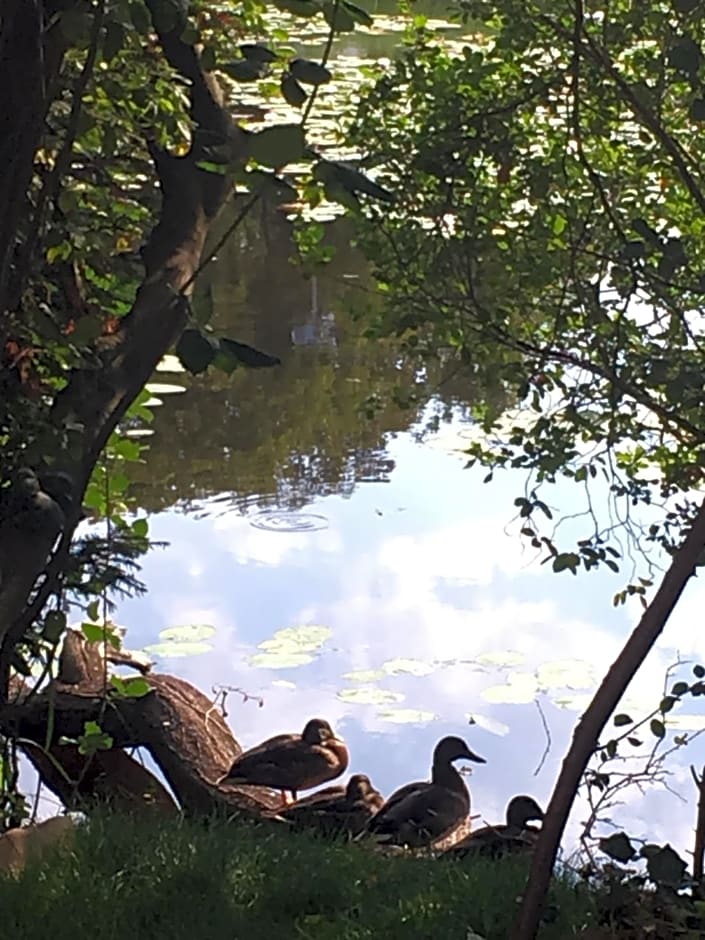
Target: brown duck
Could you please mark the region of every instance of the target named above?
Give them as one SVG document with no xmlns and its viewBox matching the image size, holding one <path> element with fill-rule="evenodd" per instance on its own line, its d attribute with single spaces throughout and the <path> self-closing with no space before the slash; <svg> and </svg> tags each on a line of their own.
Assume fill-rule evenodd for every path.
<svg viewBox="0 0 705 940">
<path fill-rule="evenodd" d="M 286 802 L 285 791 L 290 791 L 295 801 L 298 791 L 312 788 L 340 776 L 347 768 L 349 761 L 348 749 L 342 739 L 337 737 L 327 721 L 316 718 L 308 721 L 301 734 L 283 734 L 275 736 L 244 752 L 236 758 L 228 772 L 219 782 L 266 786 L 282 790 L 282 802 Z"/>
<path fill-rule="evenodd" d="M 445 851 L 442 857 L 461 858 L 468 856 L 491 858 L 498 858 L 508 854 L 521 854 L 531 852 L 538 837 L 539 830 L 527 824 L 532 820 L 543 820 L 544 814 L 540 807 L 531 796 L 519 795 L 510 800 L 506 812 L 506 823 L 502 825 L 483 827 L 471 833 Z"/>
<path fill-rule="evenodd" d="M 380 843 L 389 845 L 426 846 L 441 839 L 452 831 L 468 817 L 470 806 L 470 794 L 461 776 L 452 765 L 453 760 L 464 759 L 484 764 L 484 759 L 471 751 L 461 738 L 450 736 L 440 740 L 434 748 L 431 781 L 410 783 L 394 792 L 370 821 L 366 829 Z"/>
<path fill-rule="evenodd" d="M 352 837 L 360 833 L 371 818 L 381 807 L 384 802 L 382 795 L 373 787 L 368 776 L 361 774 L 356 774 L 351 777 L 346 786 L 332 786 L 316 792 L 279 812 L 277 818 L 285 820 L 296 829 L 314 829 L 327 835 L 345 835 Z"/>
</svg>

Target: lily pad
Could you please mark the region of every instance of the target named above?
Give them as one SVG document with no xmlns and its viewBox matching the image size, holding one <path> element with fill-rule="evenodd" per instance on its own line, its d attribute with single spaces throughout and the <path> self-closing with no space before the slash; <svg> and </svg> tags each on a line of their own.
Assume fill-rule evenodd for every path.
<svg viewBox="0 0 705 940">
<path fill-rule="evenodd" d="M 297 654 L 319 650 L 333 634 L 332 628 L 321 625 L 308 624 L 280 629 L 276 631 L 270 639 L 265 640 L 258 644 L 258 649 L 286 654 L 291 653 Z"/>
<path fill-rule="evenodd" d="M 400 709 L 390 709 L 377 712 L 377 717 L 381 720 L 401 724 L 418 724 L 427 723 L 435 720 L 439 717 L 433 712 L 417 709 L 404 708 Z"/>
<path fill-rule="evenodd" d="M 478 656 L 475 661 L 482 665 L 493 666 L 499 668 L 512 668 L 521 665 L 525 662 L 525 657 L 522 653 L 512 650 L 501 650 L 484 653 Z"/>
<path fill-rule="evenodd" d="M 530 673 L 518 673 L 512 675 L 507 683 L 490 687 L 482 691 L 482 696 L 485 700 L 493 703 L 514 704 L 524 704 L 532 702 L 535 698 L 538 691 L 538 684 L 535 676 Z"/>
<path fill-rule="evenodd" d="M 210 652 L 214 649 L 211 643 L 195 641 L 191 642 L 180 641 L 165 641 L 160 643 L 152 644 L 144 647 L 144 651 L 150 655 L 165 658 L 171 658 L 188 657 Z"/>
<path fill-rule="evenodd" d="M 157 365 L 155 371 L 159 372 L 178 373 L 183 373 L 185 370 L 178 357 L 172 354 L 165 354 Z"/>
<path fill-rule="evenodd" d="M 152 395 L 162 395 L 182 393 L 186 391 L 186 387 L 180 385 L 155 382 L 150 382 L 145 385 L 145 389 Z"/>
<path fill-rule="evenodd" d="M 180 625 L 167 628 L 160 631 L 159 636 L 160 640 L 165 641 L 175 641 L 198 642 L 206 640 L 211 637 L 216 633 L 216 628 L 208 624 L 190 624 L 186 625 Z"/>
<path fill-rule="evenodd" d="M 409 658 L 394 658 L 383 663 L 382 668 L 385 673 L 393 675 L 400 674 L 407 674 L 417 676 L 423 676 L 431 674 L 434 670 L 434 666 L 430 663 L 421 660 Z"/>
<path fill-rule="evenodd" d="M 577 689 L 591 688 L 594 683 L 594 675 L 592 665 L 585 661 L 577 659 L 567 659 L 547 662 L 539 666 L 537 670 L 537 678 L 542 687 L 548 689 L 568 688 Z"/>
<path fill-rule="evenodd" d="M 402 702 L 405 697 L 402 693 L 376 688 L 346 688 L 337 693 L 338 699 L 351 704 L 370 705 L 381 705 Z"/>
<path fill-rule="evenodd" d="M 316 658 L 308 653 L 301 652 L 281 651 L 272 651 L 253 655 L 247 660 L 249 665 L 258 668 L 280 669 L 293 668 L 310 664 Z"/>
<path fill-rule="evenodd" d="M 369 683 L 377 681 L 386 677 L 387 673 L 382 669 L 376 670 L 359 670 L 353 671 L 343 674 L 342 678 L 350 682 Z"/>
</svg>

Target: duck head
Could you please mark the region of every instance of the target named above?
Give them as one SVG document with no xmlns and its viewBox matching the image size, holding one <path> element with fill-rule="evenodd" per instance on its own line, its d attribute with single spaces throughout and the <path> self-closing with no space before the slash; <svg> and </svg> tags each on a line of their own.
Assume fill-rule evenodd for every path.
<svg viewBox="0 0 705 940">
<path fill-rule="evenodd" d="M 302 740 L 308 744 L 324 744 L 330 741 L 342 741 L 334 732 L 330 724 L 324 719 L 315 718 L 308 721 L 302 733 Z"/>
<path fill-rule="evenodd" d="M 464 740 L 456 736 L 448 736 L 440 740 L 434 749 L 433 760 L 434 764 L 449 764 L 455 760 L 464 759 L 479 763 L 486 763 L 485 759 L 471 751 Z"/>
<path fill-rule="evenodd" d="M 508 803 L 506 814 L 507 824 L 518 829 L 523 829 L 530 820 L 544 820 L 544 815 L 543 811 L 536 801 L 532 797 L 525 795 L 520 795 L 515 797 Z"/>
<path fill-rule="evenodd" d="M 362 800 L 374 790 L 368 776 L 363 774 L 356 774 L 351 776 L 348 782 L 346 790 L 346 795 L 351 801 Z"/>
</svg>

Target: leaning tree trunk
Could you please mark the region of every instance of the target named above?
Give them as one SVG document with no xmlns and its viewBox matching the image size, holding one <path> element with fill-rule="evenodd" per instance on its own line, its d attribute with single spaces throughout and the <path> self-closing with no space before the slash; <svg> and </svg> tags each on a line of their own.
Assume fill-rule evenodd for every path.
<svg viewBox="0 0 705 940">
<path fill-rule="evenodd" d="M 99 798 L 124 806 L 149 804 L 173 812 L 176 803 L 165 787 L 121 749 L 139 746 L 149 749 L 183 810 L 208 811 L 219 805 L 255 813 L 279 804 L 275 794 L 259 788 L 234 788 L 215 784 L 241 750 L 214 704 L 186 682 L 170 676 L 148 675 L 149 693 L 140 699 L 117 698 L 106 684 L 103 663 L 96 672 L 95 654 L 80 636 L 69 633 L 61 676 L 39 694 L 31 694 L 19 680 L 9 678 L 16 647 L 59 585 L 87 482 L 107 440 L 167 350 L 181 334 L 188 315 L 188 298 L 210 227 L 233 188 L 225 176 L 198 169 L 205 155 L 202 142 L 228 149 L 231 163 L 245 158 L 245 133 L 230 117 L 215 77 L 202 69 L 197 49 L 180 39 L 181 29 L 160 29 L 160 2 L 146 0 L 161 48 L 169 64 L 189 85 L 191 120 L 196 130 L 189 154 L 176 158 L 149 144 L 162 195 L 161 213 L 143 250 L 145 273 L 130 312 L 121 320 L 116 333 L 98 339 L 93 349 L 102 367 L 73 370 L 49 412 L 59 441 L 70 426 L 72 447 L 46 455 L 53 470 L 65 472 L 72 483 L 72 500 L 58 506 L 51 494 L 43 493 L 42 514 L 31 500 L 18 511 L 8 511 L 8 490 L 0 491 L 0 734 L 20 740 L 45 783 L 67 804 Z M 0 110 L 0 211 L 0 356 L 12 325 L 21 317 L 16 286 L 25 269 L 17 262 L 28 243 L 21 230 L 33 213 L 29 192 L 53 83 L 65 51 L 59 28 L 47 24 L 56 11 L 51 0 L 8 0 L 1 11 L 0 76 L 6 106 Z M 85 758 L 74 744 L 59 743 L 62 737 L 75 739 L 83 734 L 85 721 L 97 721 L 113 739 L 113 749 Z M 96 6 L 94 27 L 95 51 L 100 33 L 102 4 Z M 55 0 L 64 11 L 74 0 Z M 70 655 L 81 652 L 70 669 Z"/>
<path fill-rule="evenodd" d="M 514 940 L 533 940 L 538 931 L 542 911 L 562 835 L 581 780 L 590 759 L 596 748 L 603 729 L 620 700 L 658 638 L 695 568 L 705 546 L 705 502 L 703 502 L 688 534 L 672 561 L 652 601 L 603 680 L 575 730 L 572 743 L 565 758 L 547 810 L 534 854 L 528 883 L 517 922 L 511 935 Z"/>
<path fill-rule="evenodd" d="M 155 30 L 170 66 L 189 82 L 191 118 L 197 130 L 189 154 L 176 158 L 150 145 L 163 197 L 160 216 L 143 251 L 145 274 L 132 308 L 114 335 L 100 337 L 95 347 L 103 367 L 74 371 L 51 409 L 51 420 L 59 432 L 72 428 L 72 450 L 52 454 L 54 469 L 67 472 L 73 483 L 73 510 L 52 517 L 61 519 L 61 535 L 57 546 L 57 525 L 35 526 L 16 514 L 0 514 L 0 700 L 6 699 L 11 663 L 16 646 L 58 583 L 87 481 L 108 438 L 149 377 L 160 358 L 180 335 L 188 314 L 188 297 L 210 227 L 232 188 L 225 176 L 203 171 L 197 165 L 204 155 L 201 140 L 229 147 L 232 160 L 243 158 L 245 134 L 230 117 L 215 77 L 202 69 L 197 49 L 180 39 L 180 30 L 159 31 L 159 3 L 148 0 Z M 58 54 L 46 61 L 37 45 L 37 31 L 48 15 L 47 5 L 14 1 L 3 12 L 3 38 L 0 47 L 8 56 L 0 75 L 7 77 L 16 66 L 19 76 L 26 75 L 27 95 L 22 99 L 16 80 L 10 84 L 17 113 L 2 115 L 17 149 L 16 157 L 3 165 L 0 184 L 0 208 L 6 208 L 2 229 L 4 238 L 17 239 L 17 223 L 32 172 L 32 163 L 47 105 L 36 88 L 46 89 Z M 0 241 L 1 276 L 16 245 Z M 0 313 L 6 323 L 9 316 L 6 305 Z M 16 48 L 10 44 L 12 35 L 19 42 Z M 34 74 L 43 62 L 45 73 Z"/>
</svg>

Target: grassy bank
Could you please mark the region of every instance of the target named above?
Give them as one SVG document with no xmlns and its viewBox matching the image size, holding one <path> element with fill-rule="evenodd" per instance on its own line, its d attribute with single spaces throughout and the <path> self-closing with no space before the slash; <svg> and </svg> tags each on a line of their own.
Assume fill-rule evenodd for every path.
<svg viewBox="0 0 705 940">
<path fill-rule="evenodd" d="M 0 937 L 16 940 L 82 940 L 89 937 L 104 940 L 270 940 L 361 940 L 366 937 L 393 940 L 466 940 L 470 928 L 488 940 L 505 940 L 516 909 L 516 900 L 526 877 L 525 863 L 459 863 L 439 860 L 379 856 L 364 846 L 325 842 L 304 834 L 294 834 L 242 824 L 140 821 L 114 817 L 96 820 L 80 829 L 72 848 L 60 850 L 43 864 L 28 868 L 17 880 L 0 877 Z M 557 882 L 551 896 L 552 923 L 544 925 L 541 940 L 563 940 L 578 935 L 591 916 L 584 897 L 579 898 L 568 884 Z"/>
</svg>

